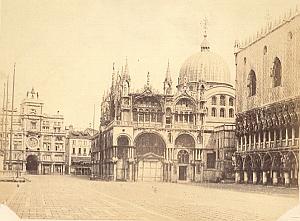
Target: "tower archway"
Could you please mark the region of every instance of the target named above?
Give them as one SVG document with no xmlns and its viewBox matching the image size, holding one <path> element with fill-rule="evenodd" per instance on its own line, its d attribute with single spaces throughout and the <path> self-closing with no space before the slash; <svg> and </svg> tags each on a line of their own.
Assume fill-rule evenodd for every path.
<svg viewBox="0 0 300 221">
<path fill-rule="evenodd" d="M 26 160 L 26 172 L 30 174 L 37 174 L 38 170 L 38 159 L 36 155 L 29 155 Z"/>
</svg>

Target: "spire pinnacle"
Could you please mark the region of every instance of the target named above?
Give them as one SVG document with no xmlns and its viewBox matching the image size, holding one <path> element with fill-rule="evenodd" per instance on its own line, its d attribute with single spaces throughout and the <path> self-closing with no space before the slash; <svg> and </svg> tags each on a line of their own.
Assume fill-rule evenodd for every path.
<svg viewBox="0 0 300 221">
<path fill-rule="evenodd" d="M 125 67 L 124 68 L 123 76 L 128 76 L 129 74 L 128 63 L 128 59 L 126 55 Z"/>
<path fill-rule="evenodd" d="M 147 76 L 147 87 L 151 86 L 150 85 L 150 73 L 148 71 Z"/>
<path fill-rule="evenodd" d="M 203 26 L 203 36 L 204 38 L 201 44 L 201 52 L 205 51 L 209 51 L 210 48 L 209 43 L 207 39 L 208 20 L 206 16 L 201 23 Z"/>
<path fill-rule="evenodd" d="M 167 81 L 171 82 L 172 81 L 171 78 L 170 67 L 169 58 L 168 60 L 167 69 L 166 74 L 165 81 Z"/>
<path fill-rule="evenodd" d="M 113 61 L 113 65 L 112 78 L 112 89 L 113 89 L 115 82 L 115 66 L 114 68 L 115 63 Z"/>
<path fill-rule="evenodd" d="M 206 16 L 203 20 L 203 26 L 204 34 L 204 38 L 208 37 L 207 36 L 207 28 L 208 20 Z"/>
</svg>

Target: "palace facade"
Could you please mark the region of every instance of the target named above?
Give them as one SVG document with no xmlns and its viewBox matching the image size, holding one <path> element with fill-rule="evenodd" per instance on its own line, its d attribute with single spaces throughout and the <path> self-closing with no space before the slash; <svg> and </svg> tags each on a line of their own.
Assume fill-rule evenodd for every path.
<svg viewBox="0 0 300 221">
<path fill-rule="evenodd" d="M 274 22 L 270 22 L 264 27 L 252 38 L 241 44 L 236 44 L 236 100 L 236 108 L 237 112 L 236 123 L 237 151 L 234 158 L 236 175 L 236 182 L 240 182 L 257 184 L 257 183 L 277 185 L 297 185 L 299 166 L 299 125 L 300 101 L 300 15 L 297 9 L 288 13 L 284 17 Z"/>
<path fill-rule="evenodd" d="M 131 86 L 131 78 L 127 62 L 124 69 L 116 73 L 113 67 L 111 89 L 103 97 L 101 105 L 101 117 L 100 132 L 93 138 L 92 163 L 92 175 L 102 179 L 112 180 L 145 181 L 165 181 L 169 182 L 186 181 L 216 181 L 234 176 L 231 158 L 235 150 L 234 146 L 235 140 L 234 130 L 235 90 L 230 80 L 230 73 L 226 63 L 220 56 L 210 51 L 210 46 L 205 35 L 199 52 L 186 59 L 179 72 L 178 83 L 174 90 L 169 65 L 168 65 L 163 84 L 163 94 L 157 91 L 150 85 L 150 76 L 148 72 L 146 85 L 141 90 L 134 92 Z"/>
<path fill-rule="evenodd" d="M 12 145 L 10 145 L 10 137 L 11 131 L 10 122 L 12 111 L 8 110 L 6 115 L 6 109 L 2 114 L 1 118 L 4 119 L 4 122 L 6 130 L 1 130 L 2 139 L 5 153 L 4 158 L 4 169 L 6 170 L 10 168 L 15 171 L 21 171 L 33 174 L 65 174 L 65 142 L 66 134 L 64 128 L 64 117 L 58 112 L 54 115 L 48 115 L 43 112 L 44 104 L 40 99 L 38 93 L 33 88 L 27 95 L 20 105 L 20 111 L 14 110 L 13 113 L 13 118 Z"/>
</svg>

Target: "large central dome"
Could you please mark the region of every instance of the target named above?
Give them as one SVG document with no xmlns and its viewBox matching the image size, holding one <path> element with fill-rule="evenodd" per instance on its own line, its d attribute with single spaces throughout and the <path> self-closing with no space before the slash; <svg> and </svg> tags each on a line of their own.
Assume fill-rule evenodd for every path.
<svg viewBox="0 0 300 221">
<path fill-rule="evenodd" d="M 183 84 L 186 80 L 187 83 L 192 82 L 204 81 L 209 82 L 223 83 L 232 84 L 230 80 L 230 72 L 228 67 L 226 63 L 222 57 L 212 52 L 210 52 L 208 43 L 205 37 L 201 45 L 201 51 L 193 55 L 186 59 L 182 66 L 180 70 L 179 77 L 179 84 Z"/>
</svg>

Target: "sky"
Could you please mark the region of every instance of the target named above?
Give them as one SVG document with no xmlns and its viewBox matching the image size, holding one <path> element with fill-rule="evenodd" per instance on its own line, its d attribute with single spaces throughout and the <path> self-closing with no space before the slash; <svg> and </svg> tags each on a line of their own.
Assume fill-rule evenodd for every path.
<svg viewBox="0 0 300 221">
<path fill-rule="evenodd" d="M 208 20 L 208 39 L 212 51 L 222 56 L 228 64 L 233 82 L 235 77 L 234 56 L 234 40 L 243 40 L 256 33 L 269 19 L 273 20 L 299 5 L 299 0 L 222 0 L 150 0 L 51 0 L 2 0 L 0 8 L 1 17 L 0 30 L 0 88 L 1 104 L 3 96 L 3 83 L 7 75 L 10 77 L 10 91 L 14 63 L 16 63 L 15 106 L 19 105 L 33 86 L 45 104 L 45 113 L 54 114 L 58 111 L 65 116 L 65 125 L 71 124 L 78 128 L 85 128 L 92 124 L 95 104 L 95 128 L 99 126 L 101 100 L 104 91 L 110 87 L 113 61 L 118 71 L 124 65 L 127 56 L 133 89 L 141 89 L 146 82 L 146 74 L 150 71 L 150 81 L 154 88 L 162 91 L 162 84 L 169 59 L 172 77 L 175 87 L 181 64 L 191 55 L 200 51 L 200 45 L 203 38 L 203 20 L 206 16 Z"/>
</svg>

